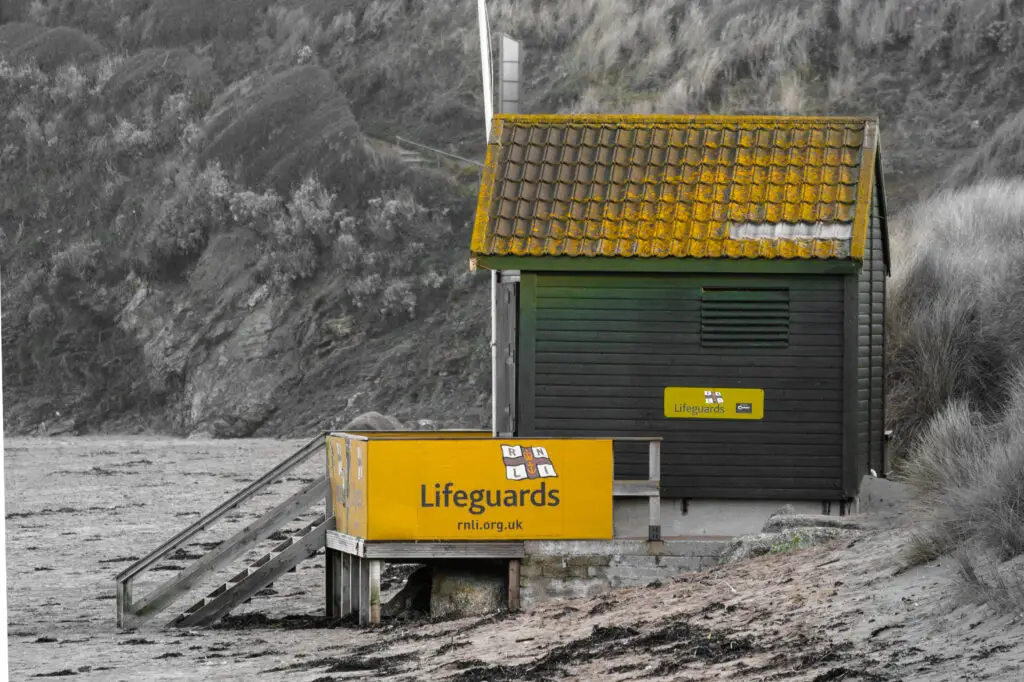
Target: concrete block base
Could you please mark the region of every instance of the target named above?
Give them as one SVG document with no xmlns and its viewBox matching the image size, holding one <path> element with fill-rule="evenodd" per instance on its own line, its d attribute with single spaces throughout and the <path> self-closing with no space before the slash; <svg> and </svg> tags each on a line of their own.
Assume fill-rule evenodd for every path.
<svg viewBox="0 0 1024 682">
<path fill-rule="evenodd" d="M 682 500 L 661 498 L 661 541 L 648 541 L 649 508 L 647 499 L 617 498 L 613 508 L 613 539 L 606 541 L 531 541 L 524 543 L 525 557 L 521 566 L 520 584 L 522 604 L 525 608 L 550 599 L 588 597 L 613 588 L 644 586 L 656 580 L 666 580 L 687 571 L 701 570 L 716 565 L 723 550 L 732 538 L 760 533 L 767 519 L 787 505 L 791 514 L 821 514 L 826 512 L 821 501 L 719 500 Z M 839 515 L 839 503 L 833 503 L 828 511 L 830 515 Z"/>
<path fill-rule="evenodd" d="M 623 539 L 606 541 L 540 541 L 526 542 L 520 577 L 521 601 L 526 608 L 551 599 L 590 597 L 614 588 L 644 586 L 656 580 L 666 580 L 687 571 L 700 570 L 715 565 L 727 541 L 721 540 L 670 540 L 658 542 Z"/>
</svg>

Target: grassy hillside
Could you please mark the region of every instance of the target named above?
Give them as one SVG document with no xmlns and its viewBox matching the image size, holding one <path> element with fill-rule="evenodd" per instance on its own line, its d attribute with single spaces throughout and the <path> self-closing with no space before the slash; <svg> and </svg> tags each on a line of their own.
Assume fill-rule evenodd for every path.
<svg viewBox="0 0 1024 682">
<path fill-rule="evenodd" d="M 372 409 L 449 424 L 484 425 L 488 416 L 486 276 L 466 272 L 466 252 L 476 179 L 408 168 L 387 150 L 396 134 L 480 159 L 483 147 L 475 5 L 471 0 L 187 0 L 13 0 L 0 10 L 0 101 L 8 115 L 0 121 L 0 262 L 2 268 L 6 429 L 152 429 L 223 435 L 296 434 Z M 943 189 L 962 189 L 1019 170 L 1024 99 L 1024 9 L 1021 2 L 740 0 L 677 2 L 490 0 L 491 28 L 520 38 L 526 47 L 525 111 L 563 111 L 867 113 L 880 115 L 890 211 L 899 212 Z M 1012 365 L 1013 348 L 942 377 L 951 387 L 906 384 L 920 358 L 936 351 L 895 336 L 894 409 L 904 451 L 948 400 L 980 393 L 977 376 Z M 907 299 L 905 336 L 926 318 L 915 291 L 950 266 L 919 255 L 908 259 L 894 296 Z M 983 200 L 969 193 L 937 199 L 893 226 L 915 244 L 930 242 L 911 226 L 963 205 L 978 206 L 975 221 L 987 221 Z M 983 325 L 956 343 L 994 342 L 1005 329 Z M 947 247 L 968 249 L 963 234 Z"/>
</svg>

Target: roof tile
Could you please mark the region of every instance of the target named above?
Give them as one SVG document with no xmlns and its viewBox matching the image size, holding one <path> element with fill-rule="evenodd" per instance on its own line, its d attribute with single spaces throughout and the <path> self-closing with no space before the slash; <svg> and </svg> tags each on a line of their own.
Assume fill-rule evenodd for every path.
<svg viewBox="0 0 1024 682">
<path fill-rule="evenodd" d="M 864 118 L 832 118 L 685 116 L 610 116 L 576 115 L 543 116 L 499 115 L 497 119 L 473 237 L 474 253 L 481 255 L 511 255 L 750 258 L 848 258 L 864 251 L 847 239 L 815 239 L 787 237 L 730 238 L 730 224 L 847 224 L 866 219 L 868 211 L 858 205 L 861 182 L 872 182 L 874 167 L 861 167 L 876 151 L 863 148 L 864 141 L 878 138 L 864 133 L 873 120 Z M 848 231 L 862 241 L 865 230 L 856 228 Z M 759 234 L 793 234 L 776 228 Z"/>
</svg>

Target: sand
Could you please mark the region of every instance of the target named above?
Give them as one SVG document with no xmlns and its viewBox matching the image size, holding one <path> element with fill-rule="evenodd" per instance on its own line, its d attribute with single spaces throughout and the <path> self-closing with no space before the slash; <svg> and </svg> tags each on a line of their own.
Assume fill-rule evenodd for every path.
<svg viewBox="0 0 1024 682">
<path fill-rule="evenodd" d="M 317 555 L 235 612 L 228 622 L 212 629 L 170 630 L 160 627 L 177 613 L 173 611 L 131 633 L 115 629 L 114 575 L 298 448 L 302 441 L 247 440 L 237 441 L 169 440 L 154 438 L 13 438 L 5 441 L 10 680 L 63 676 L 84 680 L 285 680 L 297 682 L 358 679 L 431 680 L 662 679 L 669 680 L 1024 680 L 1024 616 L 1004 615 L 957 597 L 950 560 L 902 570 L 899 554 L 909 531 L 891 523 L 824 546 L 759 558 L 634 589 L 617 590 L 595 599 L 553 602 L 525 612 L 454 621 L 388 624 L 370 631 L 323 621 L 323 556 Z M 222 538 L 317 475 L 323 463 L 316 462 L 196 540 L 208 544 Z M 138 597 L 203 551 L 196 543 L 135 587 Z M 314 512 L 295 522 L 296 529 L 314 516 Z M 193 598 L 217 586 L 211 582 Z"/>
</svg>

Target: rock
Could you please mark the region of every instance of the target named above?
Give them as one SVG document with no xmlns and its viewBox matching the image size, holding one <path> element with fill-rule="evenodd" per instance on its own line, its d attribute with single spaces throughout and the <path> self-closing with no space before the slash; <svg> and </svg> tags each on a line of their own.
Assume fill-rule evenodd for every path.
<svg viewBox="0 0 1024 682">
<path fill-rule="evenodd" d="M 757 535 L 736 537 L 728 544 L 720 556 L 719 563 L 724 564 L 774 553 L 780 553 L 826 543 L 850 533 L 850 529 L 833 527 L 805 527 L 796 529 L 788 529 L 775 533 L 762 533 Z"/>
<path fill-rule="evenodd" d="M 435 618 L 457 618 L 484 615 L 498 611 L 507 606 L 507 586 L 505 576 L 492 572 L 452 568 L 434 567 L 430 596 L 430 615 Z"/>
<path fill-rule="evenodd" d="M 781 507 L 770 515 L 768 519 L 772 519 L 781 516 L 788 516 L 796 514 L 795 508 L 791 504 L 786 504 Z"/>
<path fill-rule="evenodd" d="M 854 530 L 861 529 L 863 525 L 847 516 L 833 516 L 806 514 L 787 514 L 785 515 L 773 515 L 767 520 L 762 529 L 762 533 L 776 533 L 783 530 L 802 528 L 840 528 Z"/>
<path fill-rule="evenodd" d="M 342 430 L 355 432 L 362 431 L 399 431 L 404 430 L 403 424 L 393 417 L 384 415 L 378 412 L 371 411 L 362 414 L 356 417 L 347 424 Z"/>
<path fill-rule="evenodd" d="M 393 618 L 414 617 L 421 614 L 429 613 L 431 604 L 430 595 L 432 580 L 432 570 L 430 566 L 421 566 L 410 575 L 401 590 L 381 606 L 381 613 L 384 618 Z"/>
<path fill-rule="evenodd" d="M 63 418 L 46 425 L 44 432 L 46 436 L 75 435 L 77 430 L 77 425 L 75 419 L 71 418 Z"/>
</svg>

